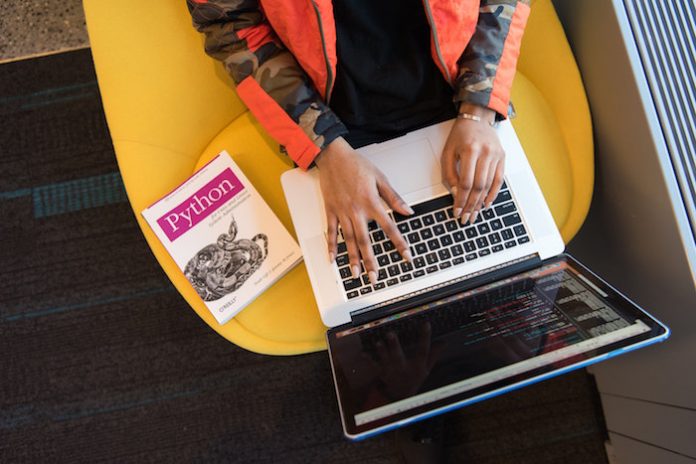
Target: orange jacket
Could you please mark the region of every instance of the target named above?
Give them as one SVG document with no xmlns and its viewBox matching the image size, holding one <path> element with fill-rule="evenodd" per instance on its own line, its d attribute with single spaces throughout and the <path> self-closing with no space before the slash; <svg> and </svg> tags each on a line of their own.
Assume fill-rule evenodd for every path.
<svg viewBox="0 0 696 464">
<path fill-rule="evenodd" d="M 328 106 L 336 72 L 336 33 L 331 0 L 187 0 L 195 28 L 206 34 L 206 52 L 223 62 L 237 84 L 237 93 L 263 126 L 285 149 L 291 158 L 301 167 L 306 169 L 321 150 L 336 137 L 345 133 L 345 128 Z M 511 86 L 523 33 L 529 13 L 528 0 L 422 0 L 431 29 L 431 50 L 434 61 L 455 92 L 454 102 L 467 102 L 489 107 L 503 117 L 507 114 Z"/>
</svg>

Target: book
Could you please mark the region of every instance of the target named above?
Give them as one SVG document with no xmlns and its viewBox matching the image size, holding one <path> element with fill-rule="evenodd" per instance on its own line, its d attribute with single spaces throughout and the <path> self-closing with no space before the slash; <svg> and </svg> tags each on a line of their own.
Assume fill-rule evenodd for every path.
<svg viewBox="0 0 696 464">
<path fill-rule="evenodd" d="M 223 151 L 171 192 L 144 210 L 142 215 L 220 325 L 227 322 L 293 267 L 301 261 L 302 255 L 297 243 L 229 155 Z"/>
</svg>

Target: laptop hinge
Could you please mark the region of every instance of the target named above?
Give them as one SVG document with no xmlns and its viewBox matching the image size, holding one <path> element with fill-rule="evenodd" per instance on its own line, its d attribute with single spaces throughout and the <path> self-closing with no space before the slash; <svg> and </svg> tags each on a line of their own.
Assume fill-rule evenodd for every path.
<svg viewBox="0 0 696 464">
<path fill-rule="evenodd" d="M 350 313 L 352 324 L 363 324 L 409 308 L 441 299 L 454 294 L 470 290 L 474 288 L 488 284 L 537 267 L 542 263 L 538 253 L 529 255 L 469 274 L 389 300 L 354 311 Z"/>
</svg>

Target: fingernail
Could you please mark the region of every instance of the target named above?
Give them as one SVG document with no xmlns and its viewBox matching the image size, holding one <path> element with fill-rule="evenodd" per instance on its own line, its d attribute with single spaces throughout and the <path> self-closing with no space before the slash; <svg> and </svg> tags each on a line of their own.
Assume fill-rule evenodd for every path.
<svg viewBox="0 0 696 464">
<path fill-rule="evenodd" d="M 464 213 L 464 214 L 461 218 L 461 224 L 464 225 L 466 224 L 469 218 L 470 214 L 471 213 Z"/>
<path fill-rule="evenodd" d="M 369 271 L 368 273 L 368 277 L 372 285 L 376 285 L 377 281 L 377 275 L 375 271 Z"/>
<path fill-rule="evenodd" d="M 457 191 L 458 191 L 456 186 L 452 186 L 454 187 L 451 187 L 450 191 L 453 197 L 456 197 L 457 193 Z"/>
<path fill-rule="evenodd" d="M 462 208 L 458 207 L 456 208 L 454 208 L 453 213 L 455 217 L 457 217 L 461 216 L 462 210 Z"/>
<path fill-rule="evenodd" d="M 403 206 L 406 211 L 410 214 L 414 214 L 415 212 L 410 206 L 404 203 Z"/>
<path fill-rule="evenodd" d="M 352 267 L 351 265 L 351 270 L 352 276 L 354 279 L 359 277 L 360 273 L 360 269 L 359 266 L 355 265 L 353 265 Z"/>
<path fill-rule="evenodd" d="M 334 262 L 335 258 L 335 255 L 333 251 L 332 251 L 330 252 L 329 253 L 330 263 Z"/>
<path fill-rule="evenodd" d="M 412 261 L 412 256 L 410 250 L 406 249 L 402 254 L 404 258 L 408 261 Z"/>
<path fill-rule="evenodd" d="M 474 211 L 471 216 L 471 224 L 474 224 L 478 216 L 478 211 Z"/>
</svg>

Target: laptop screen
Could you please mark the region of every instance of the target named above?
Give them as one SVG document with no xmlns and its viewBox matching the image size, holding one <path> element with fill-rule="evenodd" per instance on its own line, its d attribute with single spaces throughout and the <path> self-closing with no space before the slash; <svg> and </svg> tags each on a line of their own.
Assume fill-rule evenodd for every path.
<svg viewBox="0 0 696 464">
<path fill-rule="evenodd" d="M 631 346 L 667 335 L 667 330 L 653 319 L 566 255 L 527 272 L 359 325 L 338 327 L 328 333 L 330 353 L 345 430 L 348 436 L 356 437 L 417 416 L 425 416 L 480 400 L 565 371 L 585 365 Z"/>
</svg>

